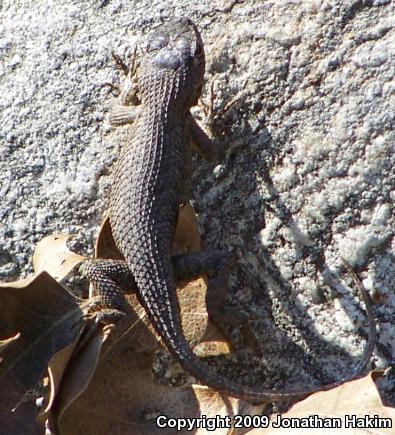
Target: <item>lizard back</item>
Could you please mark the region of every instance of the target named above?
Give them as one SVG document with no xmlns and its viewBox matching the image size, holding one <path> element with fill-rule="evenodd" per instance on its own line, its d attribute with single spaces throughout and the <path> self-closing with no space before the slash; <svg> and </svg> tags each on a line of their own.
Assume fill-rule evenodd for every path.
<svg viewBox="0 0 395 435">
<path fill-rule="evenodd" d="M 115 170 L 110 202 L 110 217 L 114 239 L 119 250 L 125 258 L 137 284 L 139 300 L 146 309 L 158 332 L 170 347 L 175 335 L 182 334 L 176 290 L 171 261 L 171 247 L 180 205 L 189 197 L 191 170 L 191 140 L 186 123 L 186 117 L 191 106 L 196 103 L 201 91 L 204 72 L 204 55 L 201 38 L 195 26 L 187 19 L 169 27 L 163 27 L 148 40 L 147 47 L 137 71 L 137 77 L 141 100 L 141 112 L 134 127 L 133 136 L 123 151 Z"/>
</svg>

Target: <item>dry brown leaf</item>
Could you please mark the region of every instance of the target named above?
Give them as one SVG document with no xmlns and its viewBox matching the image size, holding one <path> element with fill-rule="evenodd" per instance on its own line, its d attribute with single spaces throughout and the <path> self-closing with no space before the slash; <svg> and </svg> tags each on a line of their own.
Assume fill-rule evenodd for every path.
<svg viewBox="0 0 395 435">
<path fill-rule="evenodd" d="M 67 409 L 58 409 L 58 414 L 53 416 L 62 434 L 106 434 L 110 433 L 129 434 L 174 433 L 158 428 L 155 422 L 156 416 L 163 415 L 176 418 L 181 417 L 199 417 L 203 415 L 210 417 L 217 415 L 223 416 L 244 413 L 252 413 L 262 411 L 261 407 L 257 408 L 233 398 L 223 396 L 204 386 L 166 387 L 155 382 L 152 373 L 152 367 L 154 359 L 154 352 L 158 347 L 158 341 L 136 314 L 131 320 L 133 326 L 126 331 L 115 330 L 109 339 L 104 343 L 97 368 L 89 385 Z M 230 433 L 226 427 L 223 431 L 219 430 L 215 433 Z M 69 376 L 74 376 L 73 371 L 69 370 Z M 201 429 L 195 433 L 207 433 Z M 131 301 L 134 295 L 128 298 L 131 303 L 137 303 Z"/>
<path fill-rule="evenodd" d="M 17 334 L 10 338 L 5 340 L 0 340 L 0 354 L 4 351 L 7 346 L 15 341 L 20 338 L 20 333 L 17 333 Z M 1 362 L 1 358 L 0 360 Z"/>
<path fill-rule="evenodd" d="M 194 386 L 194 392 L 200 405 L 200 416 L 204 415 L 217 421 L 219 420 L 222 424 L 229 423 L 229 425 L 218 428 L 214 431 L 204 427 L 192 432 L 199 435 L 215 433 L 239 435 L 249 432 L 241 428 L 236 430 L 233 426 L 234 420 L 236 415 L 241 416 L 260 416 L 265 408 L 265 405 L 258 405 L 254 406 L 238 399 L 219 394 L 211 389 L 203 387 Z M 183 433 L 191 433 L 184 430 Z M 218 422 L 217 424 L 213 427 L 218 427 Z"/>
<path fill-rule="evenodd" d="M 81 324 L 81 312 L 75 299 L 45 271 L 35 276 L 27 279 L 0 285 L 0 339 L 6 339 L 20 333 L 19 338 L 10 343 L 3 349 L 0 364 L 0 419 L 4 433 L 31 433 L 26 427 L 34 427 L 35 410 L 31 401 L 24 401 L 23 396 L 39 382 L 52 356 L 73 342 L 78 337 Z"/>
<path fill-rule="evenodd" d="M 215 355 L 229 353 L 230 349 L 229 344 L 217 326 L 208 319 L 208 315 L 206 307 L 205 298 L 207 287 L 204 279 L 200 278 L 185 285 L 177 290 L 178 297 L 180 304 L 182 323 L 184 332 L 187 339 L 195 350 L 202 356 Z"/>
<path fill-rule="evenodd" d="M 60 386 L 63 380 L 65 370 L 66 370 L 75 349 L 80 339 L 76 339 L 75 341 L 58 352 L 52 357 L 48 365 L 48 372 L 50 385 L 49 386 L 49 397 L 48 397 L 45 410 L 41 413 L 38 419 L 43 425 L 48 417 L 51 409 L 53 405 L 54 401 L 58 394 Z M 81 334 L 83 330 L 82 328 Z M 67 378 L 67 374 L 65 377 Z"/>
<path fill-rule="evenodd" d="M 116 246 L 114 239 L 113 239 L 111 226 L 109 216 L 105 216 L 100 229 L 98 237 L 96 241 L 95 250 L 95 257 L 98 258 L 120 259 L 124 259 L 123 258 Z"/>
<path fill-rule="evenodd" d="M 33 266 L 36 273 L 45 271 L 51 275 L 55 280 L 60 281 L 78 264 L 86 258 L 69 250 L 66 243 L 70 239 L 71 235 L 60 234 L 58 235 L 50 235 L 41 240 L 36 246 L 33 257 Z"/>
<path fill-rule="evenodd" d="M 175 236 L 173 243 L 173 254 L 185 253 L 186 252 L 201 251 L 201 239 L 198 227 L 198 223 L 196 214 L 194 208 L 189 204 L 187 204 L 181 208 L 177 225 Z"/>
<path fill-rule="evenodd" d="M 78 397 L 73 402 L 69 400 L 66 407 L 60 400 L 56 402 L 52 415 L 53 426 L 59 428 L 62 434 L 89 433 L 101 434 L 116 433 L 123 434 L 168 433 L 155 425 L 155 417 L 160 414 L 176 417 L 199 417 L 204 414 L 209 416 L 256 412 L 262 408 L 255 408 L 237 399 L 222 396 L 206 387 L 196 385 L 181 387 L 170 387 L 161 385 L 155 382 L 152 373 L 155 352 L 159 347 L 157 336 L 146 318 L 144 309 L 140 306 L 135 295 L 131 294 L 127 298 L 134 311 L 129 313 L 128 322 L 117 326 L 106 342 L 101 341 L 91 356 L 101 350 L 100 358 L 92 380 L 84 391 L 80 388 Z M 183 325 L 187 337 L 194 345 L 203 339 L 212 340 L 206 348 L 201 347 L 199 354 L 208 349 L 212 355 L 228 352 L 229 347 L 220 333 L 208 320 L 205 302 L 206 286 L 204 280 L 198 279 L 178 289 Z M 108 258 L 108 251 L 118 258 L 112 242 L 111 229 L 107 219 L 103 224 L 97 245 L 97 254 L 103 258 Z M 195 234 L 184 222 L 180 239 L 178 249 L 189 250 L 197 249 L 196 239 L 188 240 L 187 234 Z M 77 384 L 82 375 L 76 367 L 69 366 L 64 382 Z M 229 433 L 229 428 L 225 429 L 215 433 Z M 68 395 L 60 390 L 59 397 Z M 201 430 L 195 433 L 207 433 Z"/>
<path fill-rule="evenodd" d="M 104 328 L 96 328 L 93 323 L 89 326 L 96 329 L 82 348 L 73 357 L 63 374 L 62 382 L 55 394 L 51 406 L 47 407 L 47 415 L 50 410 L 50 426 L 54 432 L 57 432 L 57 422 L 68 407 L 86 388 L 90 382 L 97 366 L 101 349 L 103 344 L 108 337 L 111 327 Z"/>
<path fill-rule="evenodd" d="M 344 434 L 351 435 L 374 434 L 395 434 L 395 408 L 385 406 L 382 402 L 373 378 L 378 376 L 378 372 L 373 372 L 362 378 L 348 382 L 336 388 L 326 391 L 315 393 L 304 400 L 297 403 L 286 413 L 279 417 L 273 417 L 268 428 L 264 429 L 255 429 L 249 433 L 256 435 L 259 434 L 265 435 L 306 434 L 317 434 L 317 429 L 319 433 L 330 434 Z M 310 416 L 316 416 L 319 418 L 325 419 L 341 418 L 340 428 L 321 429 L 313 428 L 274 428 L 273 426 L 281 417 L 285 423 L 289 419 L 294 418 L 298 422 L 302 418 L 307 418 Z M 359 418 L 365 419 L 365 415 L 369 419 L 375 416 L 392 420 L 392 428 L 371 428 L 366 424 L 362 427 L 352 427 L 357 425 L 353 424 L 347 427 L 346 422 L 346 415 L 356 419 Z"/>
</svg>

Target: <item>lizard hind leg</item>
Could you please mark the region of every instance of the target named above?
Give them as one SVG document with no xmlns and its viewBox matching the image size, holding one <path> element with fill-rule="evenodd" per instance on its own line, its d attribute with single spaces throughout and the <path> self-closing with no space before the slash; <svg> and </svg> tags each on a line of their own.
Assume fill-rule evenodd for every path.
<svg viewBox="0 0 395 435">
<path fill-rule="evenodd" d="M 194 252 L 172 256 L 172 261 L 174 274 L 177 281 L 188 280 L 203 275 L 208 276 L 208 285 L 206 295 L 206 304 L 208 313 L 211 320 L 218 326 L 225 336 L 229 335 L 223 328 L 223 323 L 229 323 L 235 325 L 244 324 L 247 320 L 243 313 L 224 306 L 228 290 L 228 284 L 230 269 L 233 262 L 233 254 L 218 250 L 207 252 Z"/>
<path fill-rule="evenodd" d="M 88 310 L 93 309 L 99 310 L 95 315 L 95 323 L 114 323 L 125 318 L 127 314 L 128 304 L 122 292 L 130 292 L 135 290 L 136 284 L 132 274 L 125 261 L 121 260 L 97 259 L 90 259 L 83 262 L 80 268 L 81 273 L 88 279 L 93 286 L 94 291 L 95 301 L 89 304 Z"/>
</svg>

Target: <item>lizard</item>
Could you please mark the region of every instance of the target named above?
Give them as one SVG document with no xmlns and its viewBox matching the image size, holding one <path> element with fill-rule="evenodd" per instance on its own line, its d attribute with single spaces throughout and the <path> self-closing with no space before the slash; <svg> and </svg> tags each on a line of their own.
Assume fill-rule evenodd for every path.
<svg viewBox="0 0 395 435">
<path fill-rule="evenodd" d="M 216 250 L 211 252 L 193 252 L 172 256 L 171 249 L 180 206 L 189 200 L 191 189 L 192 143 L 205 158 L 215 160 L 220 155 L 219 146 L 204 132 L 191 115 L 190 108 L 196 104 L 202 92 L 205 68 L 205 54 L 201 36 L 195 24 L 188 18 L 162 25 L 149 36 L 138 63 L 130 69 L 130 85 L 123 95 L 124 107 L 119 116 L 113 115 L 113 124 L 132 123 L 132 132 L 116 163 L 111 188 L 109 214 L 114 241 L 124 260 L 90 259 L 84 262 L 82 269 L 100 298 L 102 306 L 96 317 L 96 322 L 114 323 L 126 317 L 127 304 L 123 291 L 133 288 L 159 336 L 184 369 L 204 384 L 222 393 L 248 400 L 267 402 L 300 399 L 318 391 L 335 387 L 348 380 L 364 369 L 369 360 L 374 340 L 370 334 L 364 358 L 348 378 L 322 387 L 303 390 L 278 391 L 243 385 L 217 373 L 213 367 L 195 355 L 183 333 L 176 291 L 176 282 L 207 274 L 208 278 L 207 294 L 214 295 L 207 298 L 208 310 L 214 321 L 220 318 L 232 257 L 229 253 Z M 361 288 L 370 324 L 374 322 L 366 292 Z"/>
</svg>

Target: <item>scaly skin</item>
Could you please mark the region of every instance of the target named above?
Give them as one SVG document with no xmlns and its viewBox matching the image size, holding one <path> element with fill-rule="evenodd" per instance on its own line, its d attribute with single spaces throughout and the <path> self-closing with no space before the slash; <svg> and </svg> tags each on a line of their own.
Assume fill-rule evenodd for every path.
<svg viewBox="0 0 395 435">
<path fill-rule="evenodd" d="M 276 392 L 268 390 L 243 386 L 218 375 L 213 368 L 195 356 L 184 336 L 181 325 L 175 275 L 181 276 L 182 261 L 171 259 L 171 248 L 180 205 L 188 200 L 190 192 L 191 166 L 191 141 L 196 142 L 206 156 L 215 155 L 214 146 L 191 118 L 190 109 L 196 103 L 202 88 L 205 64 L 202 40 L 196 27 L 189 19 L 161 27 L 150 36 L 136 74 L 136 83 L 141 103 L 140 112 L 135 121 L 132 138 L 124 149 L 115 169 L 111 194 L 110 217 L 114 240 L 125 261 L 104 261 L 90 262 L 86 267 L 86 274 L 95 284 L 104 301 L 107 311 L 101 315 L 100 320 L 110 321 L 122 318 L 126 303 L 121 292 L 122 283 L 133 278 L 139 300 L 147 312 L 150 320 L 168 348 L 186 370 L 206 385 L 232 396 L 270 402 L 300 398 L 319 390 Z M 193 254 L 192 258 L 198 266 L 189 275 L 200 273 L 204 270 L 204 255 Z M 359 370 L 363 369 L 369 358 L 365 359 Z M 324 387 L 329 389 L 341 382 Z M 224 256 L 225 268 L 229 264 Z"/>
</svg>

